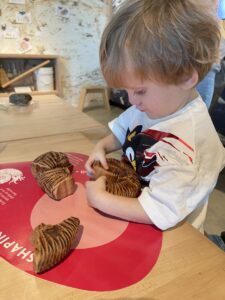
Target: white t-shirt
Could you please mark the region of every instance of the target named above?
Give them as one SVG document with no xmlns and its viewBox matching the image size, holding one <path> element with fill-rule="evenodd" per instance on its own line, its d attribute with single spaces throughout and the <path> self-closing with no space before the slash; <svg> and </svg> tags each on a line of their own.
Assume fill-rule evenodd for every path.
<svg viewBox="0 0 225 300">
<path fill-rule="evenodd" d="M 109 123 L 110 129 L 120 142 L 123 147 L 124 154 L 136 170 L 140 179 L 146 184 L 138 199 L 143 208 L 155 225 L 161 229 L 164 230 L 174 226 L 188 216 L 193 212 L 198 211 L 200 207 L 206 207 L 209 194 L 214 188 L 218 178 L 219 173 L 225 165 L 225 150 L 213 125 L 206 106 L 201 98 L 200 96 L 175 113 L 160 119 L 151 119 L 143 112 L 138 110 L 133 105 L 118 117 Z M 205 215 L 198 214 L 201 219 L 196 226 L 200 228 L 204 221 Z M 196 223 L 196 217 L 192 217 L 191 223 Z"/>
</svg>

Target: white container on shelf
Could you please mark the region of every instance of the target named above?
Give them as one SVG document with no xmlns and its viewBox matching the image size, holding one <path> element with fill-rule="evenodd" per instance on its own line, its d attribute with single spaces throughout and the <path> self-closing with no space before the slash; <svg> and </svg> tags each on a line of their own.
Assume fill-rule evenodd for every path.
<svg viewBox="0 0 225 300">
<path fill-rule="evenodd" d="M 36 71 L 35 70 L 36 81 L 36 85 L 37 91 L 50 91 L 54 90 L 54 84 L 53 71 L 53 67 L 45 67 L 41 68 Z"/>
</svg>

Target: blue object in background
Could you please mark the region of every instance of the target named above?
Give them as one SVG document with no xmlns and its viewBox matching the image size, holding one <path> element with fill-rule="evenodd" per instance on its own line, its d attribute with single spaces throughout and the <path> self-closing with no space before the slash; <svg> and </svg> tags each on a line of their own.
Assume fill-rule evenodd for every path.
<svg viewBox="0 0 225 300">
<path fill-rule="evenodd" d="M 196 88 L 205 103 L 206 103 L 207 107 L 209 109 L 213 96 L 215 84 L 215 80 L 216 74 L 220 71 L 221 67 L 220 64 L 213 64 L 212 68 L 211 69 L 201 82 L 199 82 Z"/>
<path fill-rule="evenodd" d="M 217 14 L 219 19 L 225 19 L 225 0 L 220 0 L 218 1 L 218 5 Z"/>
</svg>

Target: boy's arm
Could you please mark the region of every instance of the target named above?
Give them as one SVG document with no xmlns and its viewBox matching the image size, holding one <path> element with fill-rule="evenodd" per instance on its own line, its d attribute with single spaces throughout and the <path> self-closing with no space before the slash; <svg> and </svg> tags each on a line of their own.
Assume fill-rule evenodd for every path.
<svg viewBox="0 0 225 300">
<path fill-rule="evenodd" d="M 118 139 L 112 134 L 109 135 L 98 142 L 95 146 L 85 165 L 85 167 L 87 171 L 89 174 L 93 174 L 94 172 L 93 168 L 92 170 L 92 165 L 95 160 L 96 160 L 100 161 L 104 168 L 108 170 L 108 166 L 106 160 L 106 154 L 110 153 L 117 150 L 121 148 L 121 145 Z"/>
<path fill-rule="evenodd" d="M 103 212 L 116 217 L 130 221 L 148 224 L 152 224 L 152 222 L 142 207 L 137 198 L 131 198 L 113 195 L 105 191 L 105 182 L 106 178 L 103 176 L 95 181 L 88 181 L 86 184 L 86 189 L 88 201 L 91 206 L 102 211 Z"/>
<path fill-rule="evenodd" d="M 111 133 L 111 134 L 107 136 L 98 142 L 96 146 L 98 145 L 98 146 L 103 147 L 103 150 L 104 148 L 106 154 L 109 153 L 110 153 L 117 150 L 121 148 L 121 145 L 119 141 L 115 136 L 115 135 Z"/>
</svg>

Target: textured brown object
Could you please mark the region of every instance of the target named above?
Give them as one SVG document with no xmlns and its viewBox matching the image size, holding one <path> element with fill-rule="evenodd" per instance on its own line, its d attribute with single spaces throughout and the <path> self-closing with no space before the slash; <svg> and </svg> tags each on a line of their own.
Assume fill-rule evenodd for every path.
<svg viewBox="0 0 225 300">
<path fill-rule="evenodd" d="M 59 200 L 64 198 L 74 193 L 75 189 L 75 185 L 74 180 L 70 173 L 67 169 L 63 168 L 54 168 L 56 169 L 49 170 L 39 174 L 37 178 L 39 184 L 41 188 L 45 191 L 48 196 L 56 200 Z"/>
<path fill-rule="evenodd" d="M 66 219 L 60 223 L 55 225 L 46 225 L 42 223 L 35 228 L 32 235 L 32 243 L 35 249 L 34 250 L 33 268 L 35 273 L 41 273 L 49 269 L 57 264 L 65 258 L 71 249 L 74 243 L 79 228 L 80 220 L 74 217 L 69 217 L 71 218 Z"/>
<path fill-rule="evenodd" d="M 72 170 L 73 166 L 69 161 L 67 155 L 61 152 L 49 151 L 37 157 L 32 163 L 31 170 L 34 177 L 36 177 L 39 172 L 44 172 L 44 171 L 53 169 L 59 167 L 64 168 L 68 168 Z"/>
<path fill-rule="evenodd" d="M 113 158 L 107 158 L 107 162 L 109 169 L 107 170 L 104 169 L 99 161 L 95 161 L 93 164 L 93 168 L 95 172 L 95 180 L 101 176 L 106 176 L 106 190 L 111 193 L 117 195 L 128 197 L 137 197 L 140 193 L 141 189 L 141 185 L 138 179 L 138 176 L 135 171 L 131 166 L 126 163 Z"/>
<path fill-rule="evenodd" d="M 41 155 L 35 159 L 32 163 L 31 167 L 31 171 L 33 175 L 36 179 L 40 187 L 45 191 L 47 195 L 55 200 L 60 200 L 74 193 L 76 188 L 74 180 L 71 174 L 73 169 L 73 165 L 69 161 L 66 155 L 61 152 L 57 152 L 51 151 Z"/>
</svg>

